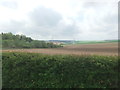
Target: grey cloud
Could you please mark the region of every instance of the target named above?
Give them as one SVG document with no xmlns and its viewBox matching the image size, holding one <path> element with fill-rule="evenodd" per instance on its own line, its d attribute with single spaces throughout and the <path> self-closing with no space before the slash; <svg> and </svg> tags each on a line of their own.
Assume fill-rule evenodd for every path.
<svg viewBox="0 0 120 90">
<path fill-rule="evenodd" d="M 83 5 L 84 8 L 98 8 L 104 6 L 102 5 L 106 5 L 105 1 L 104 3 L 102 2 L 85 2 Z"/>
<path fill-rule="evenodd" d="M 117 13 L 109 13 L 108 15 L 104 17 L 104 21 L 108 23 L 117 24 L 118 22 L 118 17 Z"/>
<path fill-rule="evenodd" d="M 73 25 L 67 25 L 63 27 L 63 31 L 62 29 L 60 35 L 72 38 L 73 37 L 79 33 L 78 28 L 76 25 L 72 24 Z"/>
<path fill-rule="evenodd" d="M 72 24 L 70 25 L 65 25 L 63 22 L 62 26 L 60 22 L 56 27 L 52 28 L 54 27 L 49 28 L 47 27 L 34 26 L 28 29 L 32 32 L 27 32 L 27 34 L 28 34 L 34 37 L 34 36 L 38 36 L 37 39 L 71 39 L 79 33 L 78 30 L 77 26 Z"/>
<path fill-rule="evenodd" d="M 100 9 L 102 9 L 103 8 L 95 9 L 95 12 L 97 12 L 96 17 L 92 16 L 87 19 L 91 19 L 87 21 L 89 22 L 84 22 L 85 19 L 86 21 L 86 16 L 87 16 L 85 12 L 84 11 L 79 13 L 78 12 L 78 17 L 70 18 L 69 19 L 74 23 L 70 24 L 66 24 L 63 19 L 61 15 L 52 9 L 43 7 L 40 7 L 35 9 L 27 15 L 29 15 L 29 21 L 20 21 L 22 22 L 14 21 L 10 21 L 9 23 L 1 24 L 0 27 L 0 31 L 16 33 L 19 32 L 21 32 L 27 36 L 29 36 L 33 38 L 34 39 L 44 40 L 47 39 L 52 39 L 52 37 L 55 39 L 69 39 L 78 38 L 82 40 L 83 39 L 100 39 L 113 38 L 117 37 L 115 36 L 116 34 L 114 33 L 117 33 L 116 26 L 117 26 L 116 19 L 116 13 L 104 12 L 105 11 Z M 99 7 L 94 3 L 88 3 L 87 5 L 86 3 L 86 8 L 90 7 L 92 8 Z M 100 12 L 101 14 L 101 16 L 99 16 Z M 97 11 L 97 10 L 101 10 L 98 12 Z M 60 22 L 63 21 L 62 23 Z M 97 16 L 98 15 L 98 18 Z"/>
<path fill-rule="evenodd" d="M 26 30 L 25 26 L 25 22 L 20 22 L 14 21 L 10 21 L 10 22 L 3 24 L 0 26 L 1 27 L 0 30 L 2 32 L 11 32 L 15 34 L 15 33 L 25 31 Z"/>
<path fill-rule="evenodd" d="M 77 25 L 76 27 L 76 23 L 70 24 L 71 25 L 66 25 L 64 21 L 62 22 L 64 23 L 59 22 L 63 20 L 61 15 L 55 11 L 51 9 L 43 7 L 38 7 L 40 8 L 37 8 L 30 13 L 30 19 L 32 23 L 33 24 L 35 24 L 30 28 L 28 29 L 33 32 L 33 33 L 37 35 L 39 34 L 39 36 L 45 39 L 47 38 L 52 39 L 49 37 L 53 37 L 57 39 L 59 38 L 60 39 L 71 38 L 77 34 L 78 34 L 78 30 L 79 32 Z M 74 22 L 73 19 L 72 21 Z"/>
<path fill-rule="evenodd" d="M 117 30 L 117 26 L 118 22 L 117 19 L 118 21 L 117 14 L 118 13 L 111 13 L 113 12 L 106 14 L 106 16 L 103 16 L 105 17 L 98 19 L 100 20 L 96 22 L 102 21 L 99 23 L 99 29 L 97 30 L 96 31 L 100 32 L 98 30 L 102 31 L 103 32 L 108 33 L 113 32 Z M 100 29 L 101 29 L 102 30 L 100 30 Z"/>
<path fill-rule="evenodd" d="M 31 12 L 29 16 L 30 16 L 30 18 L 34 23 L 35 25 L 40 26 L 49 27 L 53 27 L 57 25 L 62 18 L 62 16 L 57 12 L 49 8 L 41 7 L 34 9 L 33 12 Z"/>
<path fill-rule="evenodd" d="M 48 39 L 51 35 L 53 31 L 51 28 L 41 27 L 34 26 L 29 28 L 28 27 L 28 31 L 26 31 L 26 35 L 27 34 L 31 36 L 36 39 L 40 39 L 38 40 L 43 39 Z M 37 37 L 36 38 L 36 36 L 37 36 Z"/>
<path fill-rule="evenodd" d="M 86 11 L 80 12 L 78 13 L 78 17 L 76 17 L 76 20 L 86 26 L 79 26 L 83 28 L 84 28 L 85 33 L 89 33 L 87 35 L 85 34 L 80 34 L 83 35 L 80 37 L 84 38 L 93 39 L 91 38 L 96 39 L 110 39 L 114 38 L 112 39 L 116 38 L 117 40 L 117 36 L 115 36 L 119 33 L 117 32 L 118 26 L 117 28 L 118 21 L 116 20 L 118 20 L 117 16 L 118 14 L 116 13 L 118 12 L 112 11 L 117 9 L 114 7 L 112 9 L 112 5 L 108 7 L 109 6 L 105 6 L 106 3 L 103 3 L 103 6 L 102 3 L 97 3 L 89 2 L 84 4 L 85 6 L 84 5 L 85 10 L 89 11 L 88 10 L 91 8 L 97 13 L 94 13 L 94 14 L 90 16 L 89 14 L 87 17 L 86 12 Z M 86 37 L 87 36 L 89 35 L 90 35 L 90 37 Z M 97 38 L 93 38 L 96 36 L 97 36 Z M 83 21 L 86 20 L 86 22 Z M 83 36 L 85 35 L 86 35 L 86 36 Z"/>
<path fill-rule="evenodd" d="M 18 6 L 16 2 L 8 1 L 4 1 L 0 3 L 0 5 L 4 6 L 9 8 L 16 9 Z"/>
<path fill-rule="evenodd" d="M 33 38 L 34 39 L 42 39 L 43 37 L 44 35 L 45 37 L 44 29 L 39 27 L 34 26 L 30 27 L 26 27 L 26 24 L 29 22 L 24 22 L 12 21 L 8 22 L 10 23 L 2 24 L 0 27 L 0 32 L 12 32 L 14 34 L 21 33 L 25 35 Z M 46 34 L 48 34 L 47 31 Z"/>
<path fill-rule="evenodd" d="M 78 30 L 79 32 L 78 28 L 75 23 L 68 25 L 67 25 L 64 23 L 61 24 L 60 22 L 56 27 L 51 27 L 50 28 L 48 27 L 32 25 L 34 26 L 29 26 L 25 25 L 29 23 L 27 22 L 20 22 L 16 21 L 12 21 L 7 24 L 1 26 L 3 27 L 1 28 L 0 31 L 5 32 L 11 32 L 15 34 L 19 32 L 20 32 L 26 35 L 27 36 L 32 37 L 34 39 L 43 40 L 55 38 L 53 39 L 73 39 L 73 37 L 77 36 L 78 32 L 79 34 Z"/>
</svg>

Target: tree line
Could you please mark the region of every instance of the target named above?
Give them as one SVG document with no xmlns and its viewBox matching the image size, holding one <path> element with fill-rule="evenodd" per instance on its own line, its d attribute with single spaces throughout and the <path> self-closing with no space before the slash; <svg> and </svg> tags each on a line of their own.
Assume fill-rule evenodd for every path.
<svg viewBox="0 0 120 90">
<path fill-rule="evenodd" d="M 50 42 L 47 42 L 38 40 L 34 40 L 30 37 L 26 37 L 25 35 L 15 35 L 10 32 L 8 33 L 2 33 L 1 32 L 0 37 L 2 37 L 2 48 L 54 48 L 61 47 L 61 45 L 56 45 Z"/>
</svg>

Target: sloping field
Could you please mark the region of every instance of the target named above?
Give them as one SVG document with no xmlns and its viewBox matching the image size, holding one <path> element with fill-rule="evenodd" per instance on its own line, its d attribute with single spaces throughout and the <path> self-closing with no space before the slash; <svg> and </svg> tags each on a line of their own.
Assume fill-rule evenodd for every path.
<svg viewBox="0 0 120 90">
<path fill-rule="evenodd" d="M 82 54 L 87 55 L 110 55 L 115 56 L 113 55 L 118 55 L 118 43 L 99 43 L 97 44 L 88 44 L 74 45 L 67 45 L 61 48 L 54 48 L 50 49 L 52 48 L 48 49 L 49 48 L 43 49 L 13 49 L 1 50 L 4 52 L 22 52 L 37 53 L 41 53 L 53 55 L 54 54 L 67 54 L 80 55 L 84 55 Z"/>
</svg>

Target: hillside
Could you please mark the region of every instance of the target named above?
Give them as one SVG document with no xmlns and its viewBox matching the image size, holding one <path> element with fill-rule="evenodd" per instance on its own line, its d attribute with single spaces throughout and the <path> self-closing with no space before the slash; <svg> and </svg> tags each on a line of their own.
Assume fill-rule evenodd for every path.
<svg viewBox="0 0 120 90">
<path fill-rule="evenodd" d="M 60 45 L 56 45 L 50 42 L 41 41 L 37 40 L 35 40 L 31 39 L 33 38 L 27 37 L 24 35 L 14 35 L 11 33 L 1 33 L 0 35 L 2 38 L 2 48 L 51 48 L 62 47 Z"/>
<path fill-rule="evenodd" d="M 96 40 L 91 41 L 87 40 L 82 41 L 80 40 L 49 40 L 49 42 L 58 43 L 63 44 L 61 45 L 66 45 L 79 44 L 77 45 L 82 44 L 91 44 L 104 43 L 113 43 L 120 42 L 120 40 L 116 40 L 118 39 L 114 40 L 98 40 L 94 41 Z"/>
</svg>

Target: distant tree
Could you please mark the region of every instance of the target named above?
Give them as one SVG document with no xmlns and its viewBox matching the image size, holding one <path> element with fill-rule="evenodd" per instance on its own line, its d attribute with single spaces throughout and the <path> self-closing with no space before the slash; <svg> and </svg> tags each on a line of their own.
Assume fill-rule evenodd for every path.
<svg viewBox="0 0 120 90">
<path fill-rule="evenodd" d="M 24 35 L 14 35 L 11 33 L 1 33 L 0 36 L 2 36 L 2 44 L 3 48 L 50 48 L 61 47 L 59 45 L 55 45 L 52 43 L 48 43 L 44 41 L 35 40 L 31 39 L 33 38 L 27 37 Z"/>
</svg>

